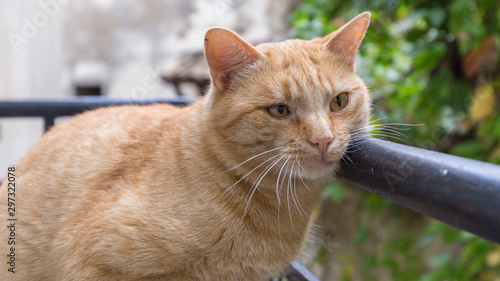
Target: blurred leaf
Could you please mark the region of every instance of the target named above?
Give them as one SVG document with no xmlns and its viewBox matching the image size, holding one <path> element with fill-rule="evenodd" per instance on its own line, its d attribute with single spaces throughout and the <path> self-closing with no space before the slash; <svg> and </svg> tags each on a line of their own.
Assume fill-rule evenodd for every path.
<svg viewBox="0 0 500 281">
<path fill-rule="evenodd" d="M 484 151 L 484 147 L 482 143 L 482 142 L 474 140 L 470 141 L 460 143 L 453 147 L 452 152 L 452 154 L 459 156 L 468 158 L 477 159 Z"/>
<path fill-rule="evenodd" d="M 496 267 L 500 265 L 500 248 L 497 247 L 496 249 L 488 253 L 486 260 L 486 264 L 490 267 Z"/>
<path fill-rule="evenodd" d="M 429 10 L 429 14 L 428 17 L 433 27 L 440 27 L 444 21 L 446 17 L 446 11 L 442 8 L 433 8 Z"/>
<path fill-rule="evenodd" d="M 492 114 L 495 102 L 494 92 L 493 88 L 490 83 L 486 83 L 479 86 L 476 90 L 472 99 L 469 110 L 470 114 L 470 119 L 472 123 L 476 123 L 484 119 Z"/>
<path fill-rule="evenodd" d="M 354 239 L 355 243 L 360 244 L 364 242 L 369 236 L 370 235 L 370 231 L 368 227 L 366 226 L 362 226 L 358 231 Z"/>
<path fill-rule="evenodd" d="M 451 261 L 451 259 L 450 255 L 446 254 L 440 254 L 430 259 L 430 265 L 437 268 L 442 267 Z"/>
<path fill-rule="evenodd" d="M 496 147 L 490 154 L 488 161 L 492 163 L 500 165 L 500 147 Z"/>
<path fill-rule="evenodd" d="M 471 78 L 479 73 L 487 64 L 492 62 L 498 54 L 496 43 L 496 35 L 491 35 L 484 39 L 481 43 L 480 48 L 470 50 L 464 57 L 462 61 L 462 66 L 465 74 L 467 78 Z"/>
<path fill-rule="evenodd" d="M 332 200 L 337 203 L 341 202 L 344 198 L 344 190 L 342 186 L 337 182 L 332 182 L 326 186 L 323 192 L 321 197 L 324 199 L 326 198 L 330 198 Z"/>
<path fill-rule="evenodd" d="M 414 67 L 424 70 L 429 70 L 434 67 L 435 67 L 438 62 L 442 59 L 446 52 L 446 47 L 444 43 L 438 42 L 427 42 L 421 46 L 414 49 L 414 51 L 410 53 L 413 57 Z"/>
</svg>

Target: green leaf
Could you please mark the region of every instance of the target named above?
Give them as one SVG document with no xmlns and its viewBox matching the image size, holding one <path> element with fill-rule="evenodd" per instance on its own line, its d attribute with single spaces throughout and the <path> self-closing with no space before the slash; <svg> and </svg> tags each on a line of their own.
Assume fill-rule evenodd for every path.
<svg viewBox="0 0 500 281">
<path fill-rule="evenodd" d="M 366 241 L 366 240 L 369 236 L 370 235 L 370 231 L 368 227 L 366 226 L 362 226 L 358 231 L 354 239 L 354 240 L 356 244 L 360 244 Z"/>
<path fill-rule="evenodd" d="M 468 141 L 460 143 L 454 146 L 452 150 L 452 154 L 459 156 L 468 158 L 481 160 L 482 159 L 481 155 L 484 154 L 484 146 L 482 142 L 477 140 L 470 140 L 472 141 Z"/>
<path fill-rule="evenodd" d="M 341 202 L 344 198 L 344 190 L 342 186 L 337 182 L 331 182 L 331 183 L 327 185 L 323 192 L 321 197 L 325 199 L 325 198 L 329 198 L 333 201 L 337 203 Z"/>
<path fill-rule="evenodd" d="M 442 8 L 438 7 L 440 8 L 433 8 L 428 11 L 428 18 L 433 27 L 440 27 L 444 21 L 446 17 L 446 11 Z"/>
<path fill-rule="evenodd" d="M 444 43 L 440 42 L 427 42 L 419 47 L 415 48 L 411 54 L 413 58 L 414 67 L 418 68 L 422 70 L 429 70 L 436 66 L 438 62 L 440 62 L 446 53 L 446 47 Z"/>
<path fill-rule="evenodd" d="M 430 265 L 436 268 L 442 267 L 451 262 L 452 259 L 449 254 L 438 254 L 430 259 Z"/>
</svg>

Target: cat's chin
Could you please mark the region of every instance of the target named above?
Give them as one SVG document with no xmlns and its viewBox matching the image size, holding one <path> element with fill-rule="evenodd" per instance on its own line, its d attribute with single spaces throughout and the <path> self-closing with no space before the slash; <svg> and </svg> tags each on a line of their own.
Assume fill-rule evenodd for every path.
<svg viewBox="0 0 500 281">
<path fill-rule="evenodd" d="M 322 160 L 308 164 L 302 167 L 301 173 L 301 177 L 313 180 L 333 176 L 334 173 L 338 165 L 338 161 L 327 161 L 322 159 Z"/>
</svg>

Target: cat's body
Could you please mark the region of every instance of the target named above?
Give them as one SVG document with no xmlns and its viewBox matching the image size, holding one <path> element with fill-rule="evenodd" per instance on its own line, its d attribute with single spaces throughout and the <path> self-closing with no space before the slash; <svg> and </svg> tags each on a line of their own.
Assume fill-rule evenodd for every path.
<svg viewBox="0 0 500 281">
<path fill-rule="evenodd" d="M 352 69 L 353 57 L 368 25 L 369 13 L 364 13 L 343 28 L 347 35 L 335 34 L 312 41 L 293 40 L 251 47 L 228 30 L 216 29 L 207 32 L 205 49 L 214 84 L 207 97 L 183 109 L 165 105 L 138 107 L 126 106 L 98 110 L 84 114 L 50 130 L 16 167 L 16 274 L 7 272 L 5 255 L 10 247 L 4 242 L 1 280 L 264 280 L 276 274 L 298 255 L 311 222 L 310 215 L 324 186 L 335 170 L 348 145 L 349 138 L 368 123 L 370 101 L 367 89 Z M 7 186 L 5 182 L 0 189 L 1 200 L 6 201 Z M 2 211 L 0 217 L 5 223 L 7 211 Z M 349 93 L 348 99 L 338 98 L 343 93 Z M 4 227 L 0 233 L 5 238 L 8 234 Z"/>
</svg>

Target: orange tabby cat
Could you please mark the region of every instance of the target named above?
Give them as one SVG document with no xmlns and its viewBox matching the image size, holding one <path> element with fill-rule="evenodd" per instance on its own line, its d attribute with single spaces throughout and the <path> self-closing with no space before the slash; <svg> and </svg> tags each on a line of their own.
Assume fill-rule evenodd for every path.
<svg viewBox="0 0 500 281">
<path fill-rule="evenodd" d="M 299 40 L 262 44 L 254 48 L 229 30 L 218 28 L 210 29 L 205 36 L 205 52 L 213 83 L 206 97 L 185 108 L 163 105 L 114 107 L 88 112 L 50 130 L 15 168 L 16 185 L 15 274 L 9 271 L 9 228 L 1 227 L 2 280 L 266 280 L 287 266 L 299 253 L 311 223 L 310 214 L 325 184 L 334 173 L 353 135 L 367 125 L 370 111 L 370 98 L 366 86 L 354 72 L 354 56 L 369 24 L 370 13 L 361 14 L 332 34 L 309 41 Z M 7 180 L 1 188 L 2 207 L 7 201 Z M 7 206 L 1 209 L 2 225 L 7 221 Z"/>
</svg>

